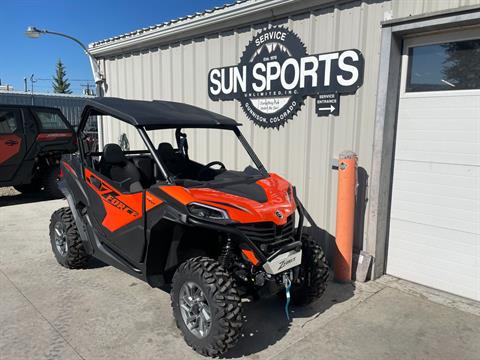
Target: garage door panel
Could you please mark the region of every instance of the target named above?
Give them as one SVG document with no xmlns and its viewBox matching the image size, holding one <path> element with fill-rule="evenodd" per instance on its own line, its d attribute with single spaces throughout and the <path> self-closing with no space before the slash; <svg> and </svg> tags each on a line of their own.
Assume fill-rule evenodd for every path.
<svg viewBox="0 0 480 360">
<path fill-rule="evenodd" d="M 461 51 L 480 44 L 480 40 L 445 45 L 439 44 L 419 46 L 418 39 L 408 40 L 415 46 L 409 49 L 407 44 L 402 61 L 402 90 L 400 95 L 396 137 L 387 265 L 387 273 L 412 281 L 474 299 L 480 300 L 480 81 L 474 85 L 455 66 L 453 49 Z M 427 66 L 424 60 L 414 63 L 415 50 L 419 54 L 428 54 L 436 66 Z M 446 73 L 458 77 L 444 81 Z M 415 64 L 416 68 L 407 72 L 407 65 Z M 441 66 L 451 68 L 447 73 Z M 468 90 L 454 91 L 455 87 Z"/>
<path fill-rule="evenodd" d="M 417 222 L 425 224 L 431 226 L 444 226 L 449 229 L 468 232 L 473 233 L 476 227 L 472 222 L 465 221 L 454 216 L 459 214 L 457 214 L 450 216 L 444 212 L 439 214 L 434 212 L 430 213 L 421 210 L 413 210 L 410 208 L 396 210 L 391 213 L 391 219 L 399 219 L 412 222 Z"/>
<path fill-rule="evenodd" d="M 398 155 L 398 159 L 406 161 L 414 161 L 416 160 L 424 162 L 441 162 L 449 164 L 459 163 L 467 165 L 480 166 L 479 160 L 474 152 L 476 151 L 476 144 L 464 143 L 454 143 L 450 142 L 443 144 L 430 144 L 426 143 L 414 145 L 414 142 L 405 142 L 399 150 Z M 450 151 L 449 149 L 454 149 L 454 151 Z"/>
<path fill-rule="evenodd" d="M 428 286 L 474 298 L 476 294 L 476 273 L 472 271 L 479 262 L 478 254 L 470 250 L 475 247 L 478 240 L 474 234 L 464 233 L 436 227 L 426 228 L 424 224 L 413 223 L 392 219 L 391 230 L 392 234 L 402 246 L 390 247 L 388 255 L 389 259 L 389 271 L 400 277 L 408 279 Z"/>
<path fill-rule="evenodd" d="M 452 209 L 467 210 L 474 216 L 478 215 L 476 208 L 478 205 L 478 199 L 479 191 L 476 187 L 476 183 L 473 174 L 469 181 L 456 182 L 453 178 L 448 185 L 442 184 L 428 183 L 428 177 L 422 177 L 420 176 L 416 179 L 406 178 L 400 179 L 396 179 L 396 191 L 393 195 L 394 201 L 405 201 L 434 206 L 441 206 L 445 208 Z M 472 172 L 474 175 L 476 172 Z M 461 183 L 461 185 L 455 185 Z"/>
<path fill-rule="evenodd" d="M 456 117 L 444 121 L 437 119 L 428 123 L 424 123 L 424 121 L 420 116 L 416 115 L 415 117 L 409 120 L 412 124 L 402 124 L 403 129 L 399 130 L 398 135 L 402 135 L 403 141 L 414 141 L 416 142 L 415 146 L 422 145 L 426 143 L 430 145 L 437 143 L 441 145 L 447 142 L 475 144 L 477 140 L 477 132 L 471 130 L 475 128 L 475 124 L 479 120 L 473 117 L 467 122 L 464 118 L 463 121 L 458 121 Z M 411 104 L 410 104 L 410 106 L 416 106 Z"/>
<path fill-rule="evenodd" d="M 414 181 L 422 183 L 445 185 L 455 187 L 467 187 L 472 188 L 476 186 L 476 176 L 478 175 L 480 168 L 475 166 L 466 166 L 455 164 L 436 163 L 434 162 L 412 161 L 396 158 L 395 163 L 395 180 L 404 181 Z"/>
<path fill-rule="evenodd" d="M 404 151 L 423 151 L 432 153 L 439 152 L 455 153 L 470 155 L 475 154 L 475 147 L 478 141 L 476 132 L 470 131 L 433 131 L 427 132 L 426 130 L 416 131 L 404 131 L 403 134 L 397 134 L 403 137 L 402 141 L 397 148 L 397 154 L 400 158 L 404 158 L 410 160 L 421 160 L 421 158 L 414 157 L 412 158 L 403 156 Z M 437 139 L 432 139 L 432 137 L 437 137 Z M 477 162 L 473 162 L 472 165 Z"/>
<path fill-rule="evenodd" d="M 472 199 L 472 196 L 475 192 L 469 187 L 463 187 L 461 188 L 455 187 L 454 182 L 448 185 L 442 184 L 430 184 L 417 181 L 410 180 L 405 180 L 401 181 L 398 181 L 398 190 L 408 192 L 414 192 L 420 195 L 425 194 L 432 194 L 432 196 L 437 196 L 442 199 L 444 196 L 448 198 L 456 198 L 451 200 L 453 205 L 454 200 L 459 198 L 459 201 L 463 201 L 465 199 Z M 394 194 L 395 199 L 403 199 L 399 196 L 402 194 Z"/>
<path fill-rule="evenodd" d="M 480 160 L 478 156 L 478 146 L 480 135 L 479 117 L 480 111 L 480 101 L 478 95 L 472 96 L 457 96 L 453 95 L 429 98 L 424 97 L 420 98 L 405 97 L 401 98 L 402 106 L 399 112 L 399 118 L 403 122 L 398 124 L 397 137 L 403 140 L 396 145 L 396 155 L 399 159 L 410 160 L 438 161 L 439 158 L 448 163 L 458 163 L 474 165 L 480 165 Z"/>
<path fill-rule="evenodd" d="M 478 300 L 478 294 L 475 288 L 476 288 L 475 281 L 464 281 L 463 279 L 459 279 L 459 274 L 452 272 L 448 269 L 440 269 L 438 266 L 434 267 L 427 267 L 417 263 L 422 259 L 411 259 L 400 263 L 395 263 L 395 261 L 390 265 L 389 265 L 391 273 L 398 277 L 412 281 L 419 284 L 455 294 L 458 294 L 465 297 Z M 408 254 L 398 253 L 396 257 L 408 256 Z"/>
<path fill-rule="evenodd" d="M 416 222 L 424 222 L 429 225 L 434 225 L 458 228 L 452 224 L 445 224 L 445 221 L 457 222 L 464 225 L 458 229 L 463 230 L 474 233 L 476 230 L 476 219 L 478 215 L 473 209 L 460 209 L 456 203 L 451 206 L 442 206 L 426 202 L 428 201 L 423 202 L 421 198 L 413 196 L 405 197 L 401 199 L 397 198 L 402 194 L 398 194 L 393 199 L 397 205 L 394 210 L 393 208 L 390 216 L 408 220 L 416 219 Z M 428 221 L 429 217 L 433 218 L 433 221 Z M 468 228 L 471 230 L 466 230 Z"/>
<path fill-rule="evenodd" d="M 463 216 L 470 220 L 474 220 L 474 217 L 478 214 L 473 210 L 476 205 L 476 201 L 471 196 L 463 198 L 453 196 L 449 193 L 445 193 L 441 196 L 437 196 L 432 192 L 419 192 L 415 189 L 407 188 L 404 192 L 400 190 L 396 193 L 396 197 L 401 201 L 417 204 L 423 206 L 441 207 L 442 209 L 459 210 L 463 212 L 462 216 Z"/>
<path fill-rule="evenodd" d="M 477 102 L 477 94 L 470 92 L 449 92 L 445 91 L 441 93 L 437 92 L 425 93 L 421 94 L 417 93 L 411 93 L 403 92 L 401 96 L 403 100 L 407 100 L 413 105 L 418 107 L 417 109 L 405 108 L 399 109 L 400 115 L 413 115 L 417 114 L 424 118 L 425 123 L 431 122 L 440 119 L 459 118 L 457 110 L 458 109 L 466 110 L 466 116 L 462 116 L 458 121 L 462 122 L 475 116 L 468 111 L 480 108 L 480 106 Z M 431 116 L 435 113 L 435 117 Z"/>
<path fill-rule="evenodd" d="M 480 168 L 471 166 L 421 163 L 409 161 L 396 160 L 394 178 L 394 190 L 392 194 L 391 218 L 400 219 L 427 224 L 433 226 L 440 226 L 478 234 L 478 219 L 480 219 L 480 197 L 479 178 Z"/>
<path fill-rule="evenodd" d="M 471 202 L 471 204 L 475 204 L 475 194 L 479 192 L 475 187 L 475 179 L 458 179 L 457 183 L 455 178 L 449 178 L 452 181 L 448 182 L 449 179 L 442 179 L 442 181 L 435 179 L 435 176 L 424 176 L 420 174 L 415 178 L 408 177 L 404 174 L 395 179 L 396 182 L 395 186 L 397 191 L 404 192 L 413 192 L 422 196 L 422 194 L 438 197 L 440 202 L 444 199 L 451 199 L 450 202 L 451 206 L 455 206 L 457 201 L 462 202 L 466 200 Z M 397 198 L 402 199 L 401 194 L 393 194 Z M 431 183 L 429 183 L 429 179 L 433 179 Z M 476 171 L 471 173 L 474 174 L 479 171 Z"/>
<path fill-rule="evenodd" d="M 479 256 L 476 252 L 472 252 L 472 248 L 475 248 L 477 240 L 476 234 L 468 232 L 464 232 L 445 227 L 432 226 L 421 223 L 409 221 L 401 219 L 391 218 L 391 234 L 401 241 L 395 249 L 400 249 L 407 251 L 415 252 L 420 249 L 419 257 L 426 257 L 427 259 L 433 255 L 437 258 L 447 262 L 453 263 L 458 262 L 462 266 L 467 268 L 474 265 L 479 260 Z M 473 276 L 471 273 L 465 272 L 469 276 Z"/>
<path fill-rule="evenodd" d="M 472 128 L 475 124 L 475 113 L 479 109 L 471 108 L 463 111 L 465 118 L 458 118 L 464 115 L 452 114 L 446 118 L 442 117 L 445 115 L 440 114 L 428 120 L 424 116 L 432 116 L 432 112 L 422 115 L 416 111 L 417 102 L 412 101 L 412 99 L 402 99 L 402 102 L 411 108 L 411 113 L 407 114 L 403 112 L 399 112 L 399 116 L 405 119 L 405 122 L 401 128 L 397 129 L 399 135 L 403 135 L 406 134 L 407 138 L 411 137 L 414 132 L 418 132 L 426 137 L 425 139 L 435 139 L 433 134 L 443 134 L 450 131 L 454 136 L 463 134 L 467 132 L 471 132 Z M 421 106 L 433 106 L 431 105 L 425 104 Z"/>
<path fill-rule="evenodd" d="M 413 137 L 412 132 L 408 132 L 409 138 L 403 137 L 401 133 L 397 133 L 397 139 L 401 138 L 402 142 L 397 142 L 396 151 L 396 157 L 401 160 L 420 161 L 429 161 L 469 165 L 476 166 L 480 166 L 480 160 L 478 156 L 478 137 L 475 131 L 472 130 L 466 134 L 453 132 L 449 134 L 441 133 L 439 136 L 440 139 L 434 140 L 427 138 L 435 135 L 435 133 L 429 133 L 428 136 L 421 133 Z M 446 136 L 450 139 L 445 140 Z M 458 139 L 453 138 L 458 136 Z"/>
</svg>

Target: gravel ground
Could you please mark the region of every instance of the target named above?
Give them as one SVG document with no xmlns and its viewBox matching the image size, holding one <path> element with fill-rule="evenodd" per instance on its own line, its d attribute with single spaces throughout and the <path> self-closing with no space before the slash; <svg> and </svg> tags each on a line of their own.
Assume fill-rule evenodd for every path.
<svg viewBox="0 0 480 360">
<path fill-rule="evenodd" d="M 0 196 L 11 196 L 18 195 L 21 194 L 12 187 L 0 187 Z"/>
</svg>

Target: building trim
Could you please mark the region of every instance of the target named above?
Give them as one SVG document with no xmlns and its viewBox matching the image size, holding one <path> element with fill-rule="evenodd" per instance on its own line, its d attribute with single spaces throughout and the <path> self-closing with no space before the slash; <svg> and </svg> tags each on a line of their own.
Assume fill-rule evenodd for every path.
<svg viewBox="0 0 480 360">
<path fill-rule="evenodd" d="M 421 20 L 426 22 L 430 20 L 434 23 L 440 21 L 441 23 L 441 18 L 444 17 L 451 18 L 454 11 L 456 17 L 464 16 L 468 18 L 470 14 L 480 11 L 480 5 L 473 5 L 471 6 L 466 6 L 457 8 L 453 10 L 449 9 L 439 11 L 431 12 L 427 14 L 423 14 L 383 21 L 381 24 L 382 27 L 391 27 L 395 26 L 412 24 L 412 29 L 415 29 L 419 27 Z"/>
</svg>

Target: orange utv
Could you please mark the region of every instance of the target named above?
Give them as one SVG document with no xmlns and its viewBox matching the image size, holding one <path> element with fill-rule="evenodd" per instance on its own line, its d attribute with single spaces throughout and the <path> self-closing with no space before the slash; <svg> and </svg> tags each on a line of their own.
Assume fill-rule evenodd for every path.
<svg viewBox="0 0 480 360">
<path fill-rule="evenodd" d="M 59 263 L 68 268 L 82 268 L 91 256 L 145 281 L 153 287 L 169 288 L 174 317 L 187 343 L 196 351 L 207 356 L 219 356 L 234 346 L 242 331 L 242 297 L 249 297 L 254 299 L 279 293 L 299 305 L 310 303 L 324 293 L 329 275 L 323 250 L 304 230 L 304 219 L 312 220 L 296 196 L 295 188 L 283 178 L 266 170 L 240 131 L 238 123 L 230 118 L 186 104 L 163 101 L 141 101 L 112 98 L 99 98 L 87 102 L 77 133 L 79 149 L 77 153 L 64 155 L 61 162 L 61 178 L 58 185 L 70 205 L 56 211 L 51 217 L 50 234 L 52 249 Z M 104 145 L 102 152 L 92 147 L 85 130 L 89 121 L 94 121 L 102 116 L 106 133 L 116 121 L 123 122 L 119 128 L 131 127 L 138 138 L 135 142 L 124 133 L 119 140 L 122 146 L 113 143 Z M 242 171 L 229 168 L 241 166 L 245 165 Z M 131 143 L 140 149 L 129 150 Z"/>
</svg>

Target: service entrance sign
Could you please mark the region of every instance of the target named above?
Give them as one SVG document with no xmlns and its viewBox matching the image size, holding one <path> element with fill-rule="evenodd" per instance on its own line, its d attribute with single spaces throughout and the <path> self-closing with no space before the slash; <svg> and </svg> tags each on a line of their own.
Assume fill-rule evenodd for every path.
<svg viewBox="0 0 480 360">
<path fill-rule="evenodd" d="M 238 100 L 248 118 L 261 127 L 270 128 L 278 128 L 282 126 L 298 112 L 308 95 L 326 103 L 316 106 L 318 115 L 339 115 L 339 95 L 344 94 L 352 94 L 363 84 L 364 60 L 361 51 L 354 49 L 308 55 L 303 43 L 295 33 L 283 27 L 274 27 L 260 31 L 248 44 L 237 66 L 210 69 L 208 76 L 208 87 L 209 97 L 213 100 Z M 336 103 L 327 97 L 317 97 L 323 94 L 335 94 Z M 322 109 L 328 107 L 328 114 Z"/>
<path fill-rule="evenodd" d="M 316 97 L 315 105 L 317 116 L 327 116 L 332 115 L 336 116 L 339 114 L 340 104 L 340 97 L 338 93 L 334 93 L 330 94 L 318 94 Z"/>
</svg>

